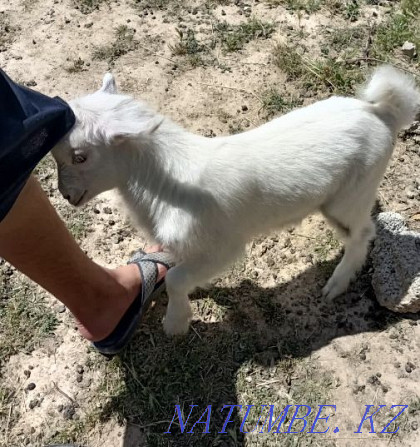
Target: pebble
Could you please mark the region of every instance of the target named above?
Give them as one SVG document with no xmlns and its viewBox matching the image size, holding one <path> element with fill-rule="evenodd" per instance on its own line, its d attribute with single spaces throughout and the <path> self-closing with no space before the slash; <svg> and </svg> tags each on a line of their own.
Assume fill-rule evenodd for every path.
<svg viewBox="0 0 420 447">
<path fill-rule="evenodd" d="M 29 390 L 30 391 L 35 389 L 36 388 L 36 384 L 32 382 L 27 385 L 27 390 Z"/>
<path fill-rule="evenodd" d="M 78 374 L 83 374 L 84 372 L 84 367 L 81 365 L 77 365 L 76 370 Z"/>
<path fill-rule="evenodd" d="M 31 371 L 27 370 L 24 370 L 23 372 L 25 376 L 25 377 L 29 378 L 31 374 Z"/>
<path fill-rule="evenodd" d="M 73 419 L 74 416 L 76 411 L 75 412 L 75 408 L 71 405 L 66 405 L 63 409 L 63 415 L 64 419 L 69 420 Z"/>
<path fill-rule="evenodd" d="M 371 384 L 372 385 L 380 385 L 381 383 L 381 382 L 377 376 L 375 375 L 370 376 L 367 380 L 367 382 Z"/>
<path fill-rule="evenodd" d="M 358 394 L 359 392 L 363 392 L 365 389 L 365 385 L 355 385 L 353 388 L 353 392 L 354 394 Z"/>
<path fill-rule="evenodd" d="M 29 402 L 29 407 L 31 410 L 35 408 L 35 407 L 39 405 L 39 401 L 38 399 L 34 399 Z"/>
<path fill-rule="evenodd" d="M 401 49 L 404 55 L 408 56 L 408 57 L 412 58 L 416 55 L 417 51 L 416 46 L 413 42 L 406 41 L 402 46 Z"/>
<path fill-rule="evenodd" d="M 112 214 L 112 209 L 109 207 L 104 207 L 103 210 L 104 213 L 107 214 Z"/>
<path fill-rule="evenodd" d="M 61 304 L 56 304 L 58 305 L 54 306 L 55 311 L 59 313 L 64 313 L 66 310 L 66 306 Z"/>
<path fill-rule="evenodd" d="M 412 362 L 407 362 L 405 366 L 405 369 L 407 373 L 411 373 L 416 367 L 415 366 Z"/>
</svg>

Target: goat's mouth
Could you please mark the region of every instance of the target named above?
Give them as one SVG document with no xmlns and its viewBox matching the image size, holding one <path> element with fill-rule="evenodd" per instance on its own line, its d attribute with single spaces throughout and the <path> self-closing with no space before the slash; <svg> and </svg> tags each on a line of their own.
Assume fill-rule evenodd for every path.
<svg viewBox="0 0 420 447">
<path fill-rule="evenodd" d="M 73 203 L 73 205 L 77 207 L 78 206 L 82 205 L 83 200 L 85 197 L 87 193 L 87 190 L 85 190 L 76 202 Z"/>
</svg>

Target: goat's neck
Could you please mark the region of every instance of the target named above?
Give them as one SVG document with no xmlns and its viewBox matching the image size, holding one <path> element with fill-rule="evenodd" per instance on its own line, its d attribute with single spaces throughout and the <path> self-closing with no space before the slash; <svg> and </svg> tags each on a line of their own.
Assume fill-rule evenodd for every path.
<svg viewBox="0 0 420 447">
<path fill-rule="evenodd" d="M 217 143 L 214 139 L 207 138 L 190 133 L 169 122 L 164 122 L 146 139 L 142 139 L 133 143 L 127 152 L 126 164 L 122 171 L 124 178 L 121 179 L 119 189 L 128 204 L 143 223 L 149 226 L 159 212 L 163 206 L 197 210 L 208 204 L 211 194 L 200 186 L 200 180 L 207 161 Z"/>
</svg>

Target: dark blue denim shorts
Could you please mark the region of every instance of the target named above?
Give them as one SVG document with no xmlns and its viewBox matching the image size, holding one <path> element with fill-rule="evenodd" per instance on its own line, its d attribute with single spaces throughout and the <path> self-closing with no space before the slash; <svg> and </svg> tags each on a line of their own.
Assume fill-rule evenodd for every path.
<svg viewBox="0 0 420 447">
<path fill-rule="evenodd" d="M 12 207 L 31 173 L 39 162 L 72 127 L 75 121 L 74 115 L 67 103 L 57 97 L 52 98 L 14 83 L 0 68 L 0 221 L 5 217 Z"/>
</svg>

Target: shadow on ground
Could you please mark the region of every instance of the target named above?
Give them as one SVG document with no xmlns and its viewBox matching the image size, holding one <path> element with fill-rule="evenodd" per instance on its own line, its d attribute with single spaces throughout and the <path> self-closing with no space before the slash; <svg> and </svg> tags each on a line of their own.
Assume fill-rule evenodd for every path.
<svg viewBox="0 0 420 447">
<path fill-rule="evenodd" d="M 337 261 L 314 265 L 290 281 L 269 289 L 263 288 L 248 280 L 233 288 L 215 286 L 208 290 L 195 293 L 191 300 L 199 298 L 200 316 L 211 321 L 211 315 L 219 315 L 216 322 L 194 321 L 187 337 L 179 339 L 169 339 L 163 333 L 160 322 L 166 305 L 163 299 L 150 313 L 134 341 L 121 357 L 112 361 L 124 376 L 124 387 L 116 393 L 102 413 L 102 418 L 106 419 L 113 414 L 128 423 L 124 447 L 131 447 L 144 444 L 136 444 L 130 431 L 130 426 L 144 438 L 148 447 L 161 446 L 244 446 L 244 435 L 240 432 L 241 418 L 237 412 L 232 415 L 233 423 L 227 424 L 226 433 L 219 434 L 229 410 L 221 411 L 224 405 L 236 405 L 239 399 L 244 404 L 280 403 L 276 390 L 283 386 L 293 388 L 293 362 L 307 358 L 315 351 L 342 336 L 380 331 L 408 316 L 397 315 L 377 305 L 370 283 L 369 265 L 359 276 L 347 294 L 328 304 L 320 295 L 321 286 Z M 203 434 L 206 424 L 198 424 L 192 434 L 186 433 L 193 427 L 191 422 L 181 434 L 176 417 L 170 434 L 165 434 L 174 415 L 175 405 L 180 405 L 185 419 L 192 405 L 198 405 L 192 409 L 190 421 L 196 422 L 208 405 L 212 405 L 210 434 Z M 278 382 L 271 389 L 252 387 L 244 382 L 250 371 L 258 376 L 259 380 L 270 379 L 269 372 L 276 366 L 281 369 Z"/>
</svg>

